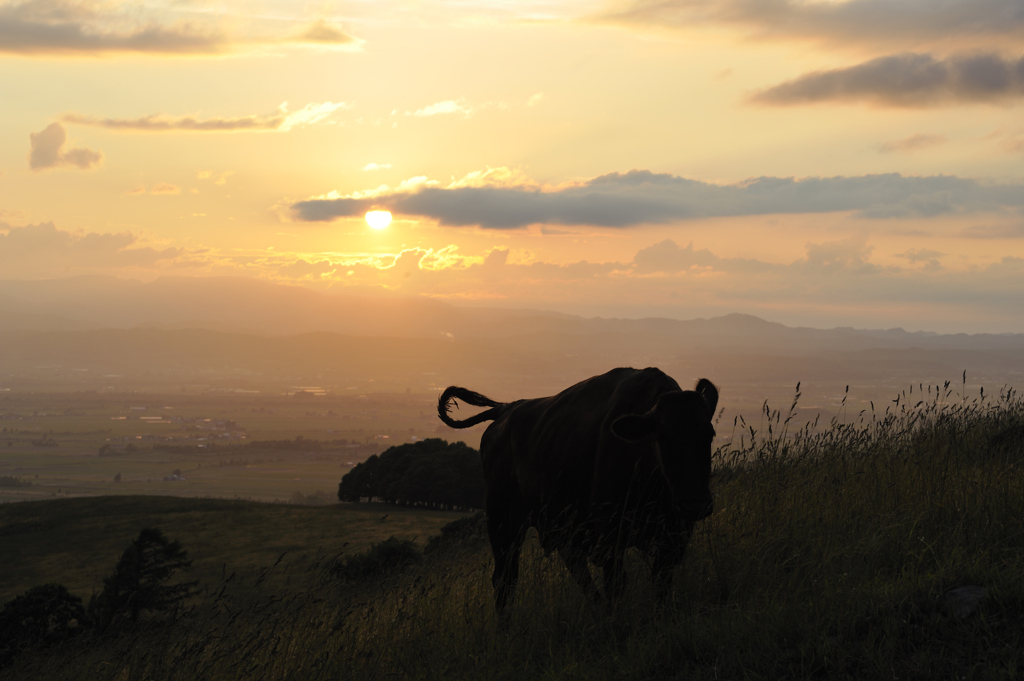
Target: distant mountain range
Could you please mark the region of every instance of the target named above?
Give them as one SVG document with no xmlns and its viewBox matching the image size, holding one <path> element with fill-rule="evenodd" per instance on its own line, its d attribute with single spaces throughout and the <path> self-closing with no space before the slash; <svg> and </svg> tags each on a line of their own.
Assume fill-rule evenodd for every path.
<svg viewBox="0 0 1024 681">
<path fill-rule="evenodd" d="M 344 335 L 403 338 L 466 339 L 522 337 L 533 335 L 597 335 L 609 340 L 621 335 L 626 343 L 665 341 L 677 345 L 723 348 L 740 347 L 798 353 L 825 346 L 833 350 L 894 349 L 898 348 L 1006 350 L 1024 348 L 1024 334 L 942 334 L 894 329 L 880 330 L 792 328 L 742 313 L 708 319 L 678 320 L 661 318 L 631 319 L 588 318 L 544 311 L 456 306 L 431 299 L 388 296 L 335 295 L 253 279 L 164 277 L 148 283 L 111 277 L 94 276 L 40 281 L 0 281 L 0 331 L 77 331 L 101 329 L 201 329 L 273 336 L 288 336 L 322 331 Z"/>
<path fill-rule="evenodd" d="M 1001 385 L 1024 385 L 1024 334 L 944 334 L 883 330 L 793 328 L 744 314 L 692 320 L 587 318 L 543 311 L 463 307 L 427 299 L 333 295 L 255 280 L 231 278 L 163 278 L 148 284 L 98 276 L 45 281 L 0 281 L 0 386 L 28 390 L 165 389 L 186 385 L 284 390 L 300 384 L 321 385 L 340 391 L 434 390 L 453 383 L 510 397 L 550 394 L 581 379 L 616 366 L 659 366 L 684 383 L 704 375 L 729 386 L 730 393 L 754 404 L 789 393 L 798 380 L 831 387 L 860 382 L 866 394 L 890 396 L 901 384 L 959 379 L 966 370 L 972 383 L 996 390 Z"/>
</svg>

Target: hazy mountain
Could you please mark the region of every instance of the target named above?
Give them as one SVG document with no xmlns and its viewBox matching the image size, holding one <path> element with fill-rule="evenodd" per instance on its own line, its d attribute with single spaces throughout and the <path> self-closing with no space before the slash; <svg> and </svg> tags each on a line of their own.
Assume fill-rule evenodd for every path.
<svg viewBox="0 0 1024 681">
<path fill-rule="evenodd" d="M 1024 348 L 1024 334 L 943 335 L 898 329 L 878 330 L 792 328 L 749 315 L 733 314 L 711 319 L 601 319 L 530 310 L 460 307 L 425 298 L 330 294 L 252 279 L 164 277 L 150 283 L 100 276 L 37 281 L 0 281 L 0 331 L 39 331 L 150 328 L 155 329 L 201 329 L 281 336 L 318 332 L 377 337 L 455 339 L 572 335 L 599 336 L 608 344 L 632 347 L 639 342 L 654 348 L 683 347 L 738 348 L 800 354 L 825 346 L 833 350 L 861 350 L 888 348 L 1011 350 Z"/>
<path fill-rule="evenodd" d="M 316 385 L 332 391 L 436 391 L 448 384 L 461 384 L 505 398 L 551 394 L 579 380 L 617 366 L 658 366 L 685 383 L 703 375 L 723 384 L 730 399 L 755 407 L 765 399 L 787 401 L 797 380 L 826 394 L 838 395 L 845 384 L 855 384 L 864 400 L 888 397 L 910 384 L 958 381 L 965 370 L 974 386 L 1024 385 L 1024 335 L 908 333 L 900 329 L 876 330 L 791 328 L 741 313 L 698 320 L 585 318 L 537 311 L 469 308 L 423 299 L 332 295 L 254 280 L 165 278 L 149 283 L 93 277 L 37 282 L 0 282 L 0 390 L 176 390 L 183 386 L 284 391 L 303 385 Z"/>
<path fill-rule="evenodd" d="M 92 277 L 38 282 L 0 281 L 0 390 L 113 390 L 246 389 L 285 391 L 312 384 L 340 394 L 410 390 L 435 393 L 446 385 L 460 384 L 504 398 L 549 394 L 615 366 L 658 366 L 685 383 L 704 375 L 725 386 L 723 395 L 749 413 L 765 400 L 787 403 L 798 380 L 812 394 L 838 396 L 846 384 L 855 384 L 861 401 L 888 397 L 911 384 L 957 382 L 966 369 L 974 386 L 1024 385 L 1024 335 L 908 333 L 900 329 L 876 330 L 792 328 L 744 314 L 697 320 L 588 318 L 535 311 L 469 308 L 423 299 L 332 295 L 254 280 L 165 278 L 149 283 Z"/>
</svg>

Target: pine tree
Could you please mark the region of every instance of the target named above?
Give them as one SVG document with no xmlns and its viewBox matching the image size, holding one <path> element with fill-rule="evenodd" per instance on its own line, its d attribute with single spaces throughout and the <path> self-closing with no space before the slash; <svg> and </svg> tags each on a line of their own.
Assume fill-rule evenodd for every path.
<svg viewBox="0 0 1024 681">
<path fill-rule="evenodd" d="M 178 604 L 194 593 L 195 581 L 165 584 L 179 570 L 186 571 L 192 563 L 179 541 L 169 541 L 159 528 L 144 528 L 123 553 L 110 576 L 104 579 L 104 590 L 90 602 L 89 609 L 101 630 L 105 629 L 118 617 L 127 616 L 135 623 L 142 611 L 164 611 Z"/>
</svg>

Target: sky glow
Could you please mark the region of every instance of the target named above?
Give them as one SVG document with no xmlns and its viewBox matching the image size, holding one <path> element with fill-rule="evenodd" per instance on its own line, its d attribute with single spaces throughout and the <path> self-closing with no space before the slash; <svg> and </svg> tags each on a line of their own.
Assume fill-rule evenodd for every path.
<svg viewBox="0 0 1024 681">
<path fill-rule="evenodd" d="M 743 312 L 788 324 L 1024 333 L 1024 19 L 1019 0 L 847 0 L 758 4 L 734 0 L 535 0 L 523 2 L 330 2 L 307 6 L 275 0 L 226 2 L 85 3 L 68 0 L 0 0 L 0 78 L 5 124 L 0 130 L 0 265 L 4 279 L 43 279 L 99 274 L 149 281 L 162 276 L 249 276 L 341 293 L 424 296 L 462 304 L 541 308 L 588 315 L 689 318 Z M 396 220 L 375 229 L 367 211 L 388 210 Z"/>
</svg>

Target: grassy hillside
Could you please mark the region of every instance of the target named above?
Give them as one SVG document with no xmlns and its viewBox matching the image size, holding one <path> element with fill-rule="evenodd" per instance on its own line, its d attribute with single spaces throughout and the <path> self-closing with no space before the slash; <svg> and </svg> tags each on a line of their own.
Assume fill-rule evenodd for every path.
<svg viewBox="0 0 1024 681">
<path fill-rule="evenodd" d="M 50 654 L 24 655 L 0 677 L 23 679 L 600 679 L 1000 679 L 1021 677 L 1024 667 L 1024 404 L 1015 393 L 969 399 L 930 387 L 923 395 L 907 394 L 887 409 L 835 419 L 826 430 L 801 429 L 782 413 L 767 409 L 757 423 L 736 422 L 731 445 L 717 452 L 715 472 L 716 513 L 701 524 L 684 565 L 678 570 L 670 603 L 655 604 L 641 556 L 630 554 L 633 578 L 624 598 L 613 604 L 591 603 L 579 593 L 556 558 L 543 556 L 532 540 L 524 557 L 523 578 L 506 622 L 494 619 L 489 580 L 490 557 L 479 540 L 447 547 L 400 574 L 362 583 L 343 583 L 318 563 L 294 573 L 288 590 L 268 589 L 258 576 L 231 590 L 213 589 L 177 617 L 149 619 L 116 637 L 82 636 L 77 643 Z M 948 606 L 947 591 L 967 584 L 983 587 L 987 595 L 976 612 L 960 618 Z M 219 515 L 201 514 L 212 525 Z M 289 533 L 293 518 L 278 528 Z"/>
<path fill-rule="evenodd" d="M 93 590 L 98 591 L 123 550 L 144 526 L 159 526 L 168 537 L 180 540 L 194 562 L 190 577 L 207 586 L 220 583 L 223 573 L 252 574 L 284 557 L 267 584 L 285 584 L 291 575 L 321 557 L 361 551 L 391 536 L 423 542 L 458 514 L 362 505 L 299 506 L 214 499 L 193 499 L 169 497 L 124 496 L 68 499 L 0 505 L 0 544 L 3 548 L 0 563 L 0 602 L 6 601 L 34 585 L 57 581 L 87 601 Z"/>
</svg>

